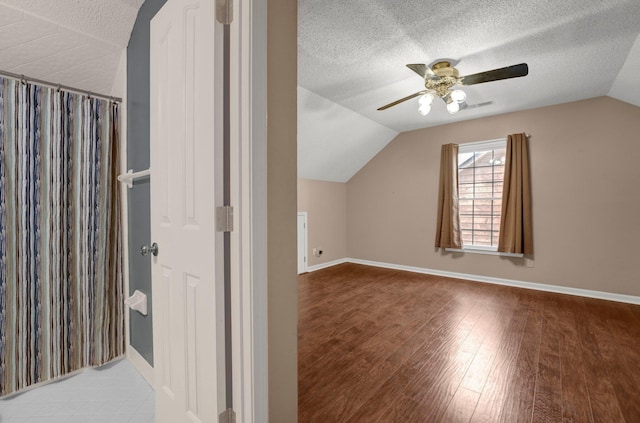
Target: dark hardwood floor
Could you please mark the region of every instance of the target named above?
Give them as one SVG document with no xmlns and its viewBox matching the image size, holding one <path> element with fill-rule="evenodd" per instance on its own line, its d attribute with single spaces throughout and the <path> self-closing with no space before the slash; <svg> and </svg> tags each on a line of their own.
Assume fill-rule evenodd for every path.
<svg viewBox="0 0 640 423">
<path fill-rule="evenodd" d="M 299 422 L 488 422 L 640 422 L 640 306 L 480 283 L 351 264 L 341 265 L 299 276 L 299 326 L 298 330 L 299 374 Z"/>
</svg>

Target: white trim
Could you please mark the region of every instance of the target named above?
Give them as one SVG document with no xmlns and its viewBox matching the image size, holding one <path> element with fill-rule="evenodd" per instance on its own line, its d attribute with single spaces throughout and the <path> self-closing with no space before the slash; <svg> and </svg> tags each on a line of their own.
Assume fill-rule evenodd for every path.
<svg viewBox="0 0 640 423">
<path fill-rule="evenodd" d="M 640 297 L 636 296 L 570 287 L 515 280 L 452 272 L 425 268 L 381 262 L 360 259 L 348 258 L 333 261 L 334 265 L 348 262 L 351 263 L 398 270 L 431 275 L 495 284 L 527 289 L 571 295 L 619 302 L 640 305 Z"/>
<path fill-rule="evenodd" d="M 123 185 L 117 184 L 120 191 L 120 207 L 122 255 L 123 290 L 124 296 L 123 300 L 129 297 L 129 248 L 128 195 L 127 188 Z M 120 141 L 119 150 L 120 156 L 119 173 L 126 169 L 128 157 L 127 152 L 127 100 L 128 96 L 127 89 L 127 51 L 125 47 L 121 54 L 121 62 L 123 62 L 122 101 L 119 105 L 120 127 Z M 125 347 L 125 356 L 129 356 L 129 350 L 132 348 L 130 344 L 130 308 L 123 303 L 124 311 Z"/>
<path fill-rule="evenodd" d="M 491 248 L 484 248 L 476 246 L 468 246 L 461 249 L 451 248 L 447 248 L 443 249 L 447 252 L 462 253 L 484 254 L 487 255 L 501 256 L 522 258 L 525 255 L 521 253 L 516 253 L 498 252 L 495 247 L 490 249 Z"/>
<path fill-rule="evenodd" d="M 308 213 L 305 211 L 298 211 L 297 214 L 297 218 L 303 215 L 304 219 L 304 248 L 305 258 L 303 267 L 302 272 L 298 272 L 298 274 L 307 273 L 309 268 L 308 261 L 308 232 L 307 227 L 308 223 Z M 299 253 L 299 245 L 297 245 L 297 250 Z M 296 224 L 297 226 L 297 219 Z"/>
<path fill-rule="evenodd" d="M 154 369 L 146 360 L 135 348 L 130 345 L 129 344 L 126 353 L 126 358 L 136 369 L 150 385 L 151 387 L 155 387 L 154 380 Z"/>
<path fill-rule="evenodd" d="M 506 148 L 507 138 L 501 138 L 492 140 L 472 142 L 458 145 L 458 156 L 471 154 L 471 156 L 465 158 L 465 162 L 471 158 L 476 153 L 496 150 Z M 516 257 L 521 257 L 521 255 L 511 255 L 507 253 L 496 254 L 497 247 L 487 248 L 482 248 L 482 246 L 473 245 L 469 245 L 460 249 L 444 249 L 447 251 L 468 252 L 473 253 L 495 255 L 502 255 Z M 460 201 L 469 200 L 489 200 L 496 201 L 503 197 L 488 197 L 484 198 L 472 197 L 462 197 L 458 192 L 458 197 Z M 471 217 L 475 216 L 475 206 L 472 206 Z M 496 214 L 492 206 L 492 211 L 490 217 L 494 218 Z M 475 231 L 474 227 L 469 228 L 473 234 Z M 466 170 L 458 168 L 458 177 L 461 170 Z M 497 214 L 499 217 L 501 213 L 498 210 Z M 475 187 L 476 182 L 472 183 Z M 472 167 L 475 168 L 475 163 Z"/>
<path fill-rule="evenodd" d="M 483 141 L 470 142 L 466 143 L 458 144 L 458 154 L 472 153 L 487 150 L 493 150 L 497 148 L 502 148 L 506 146 L 507 138 L 496 139 Z"/>
<path fill-rule="evenodd" d="M 348 258 L 345 258 L 341 259 L 333 260 L 331 261 L 311 266 L 308 266 L 307 271 L 311 272 L 315 271 L 334 266 L 339 264 L 346 263 L 351 261 L 352 260 Z"/>
<path fill-rule="evenodd" d="M 231 33 L 231 72 L 230 90 L 231 100 L 231 195 L 234 208 L 234 230 L 231 234 L 232 317 L 233 385 L 233 407 L 236 414 L 236 421 L 245 423 L 266 423 L 268 419 L 268 380 L 267 257 L 267 149 L 267 125 L 266 121 L 267 97 L 267 82 L 266 35 L 267 15 L 266 2 L 255 0 L 242 1 L 233 0 L 234 17 L 230 27 Z"/>
</svg>

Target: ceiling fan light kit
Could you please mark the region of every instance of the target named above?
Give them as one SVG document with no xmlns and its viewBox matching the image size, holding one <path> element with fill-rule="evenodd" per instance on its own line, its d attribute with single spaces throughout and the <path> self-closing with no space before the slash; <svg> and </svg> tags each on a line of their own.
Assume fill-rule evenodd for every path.
<svg viewBox="0 0 640 423">
<path fill-rule="evenodd" d="M 461 103 L 465 101 L 467 96 L 465 92 L 459 89 L 457 89 L 452 91 L 450 96 L 452 100 L 457 103 Z"/>
<path fill-rule="evenodd" d="M 451 61 L 442 59 L 430 67 L 424 64 L 409 64 L 405 65 L 423 78 L 426 90 L 422 90 L 401 99 L 378 108 L 380 112 L 403 102 L 419 96 L 418 103 L 419 103 L 418 112 L 424 116 L 428 114 L 431 108 L 431 104 L 436 96 L 442 99 L 447 105 L 447 110 L 450 114 L 454 114 L 461 110 L 493 104 L 493 101 L 470 105 L 465 102 L 467 97 L 466 93 L 460 89 L 453 89 L 457 86 L 467 86 L 481 83 L 526 76 L 528 72 L 528 65 L 524 63 L 507 67 L 465 76 L 460 77 L 457 69 L 451 65 Z"/>
<path fill-rule="evenodd" d="M 419 105 L 431 105 L 434 99 L 434 95 L 430 93 L 426 93 L 419 97 L 418 101 Z"/>
<path fill-rule="evenodd" d="M 418 112 L 423 116 L 425 116 L 429 113 L 431 109 L 431 105 L 429 104 L 420 104 L 418 108 Z"/>
<path fill-rule="evenodd" d="M 460 104 L 456 102 L 452 101 L 451 101 L 447 103 L 447 110 L 450 114 L 454 114 L 458 112 L 460 109 Z"/>
</svg>

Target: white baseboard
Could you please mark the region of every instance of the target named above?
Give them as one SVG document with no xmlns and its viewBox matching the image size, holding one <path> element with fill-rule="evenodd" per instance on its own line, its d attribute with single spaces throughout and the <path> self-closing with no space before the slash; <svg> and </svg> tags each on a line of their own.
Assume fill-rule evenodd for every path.
<svg viewBox="0 0 640 423">
<path fill-rule="evenodd" d="M 640 305 L 640 297 L 622 294 L 591 290 L 561 286 L 491 277 L 438 270 L 418 267 L 402 265 L 366 260 L 349 258 L 339 260 L 335 260 L 332 265 L 349 262 L 351 263 L 419 273 L 481 282 L 515 287 L 585 297 Z M 322 268 L 329 267 L 329 263 L 325 263 Z"/>
<path fill-rule="evenodd" d="M 313 266 L 309 266 L 307 270 L 309 272 L 311 272 L 330 267 L 340 264 L 344 263 L 349 262 L 350 259 L 346 258 L 342 258 L 344 259 L 339 259 L 330 261 L 325 263 L 318 264 Z"/>
<path fill-rule="evenodd" d="M 134 366 L 138 371 L 150 385 L 151 387 L 155 387 L 154 380 L 154 369 L 138 351 L 129 344 L 127 347 L 126 357 Z"/>
</svg>

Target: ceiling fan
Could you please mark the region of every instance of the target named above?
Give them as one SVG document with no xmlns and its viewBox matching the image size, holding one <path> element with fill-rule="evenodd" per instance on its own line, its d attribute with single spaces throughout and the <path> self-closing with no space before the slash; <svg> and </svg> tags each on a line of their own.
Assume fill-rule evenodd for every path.
<svg viewBox="0 0 640 423">
<path fill-rule="evenodd" d="M 493 101 L 470 105 L 466 103 L 466 93 L 460 89 L 453 89 L 457 86 L 467 86 L 482 83 L 525 76 L 528 74 L 528 65 L 524 63 L 465 76 L 459 76 L 459 72 L 452 64 L 453 60 L 447 59 L 440 59 L 431 66 L 424 64 L 407 64 L 406 66 L 424 79 L 425 89 L 378 108 L 379 112 L 411 99 L 420 96 L 418 112 L 423 116 L 429 113 L 433 99 L 439 96 L 447 105 L 447 109 L 450 114 L 454 114 L 461 110 L 475 108 L 493 104 Z"/>
</svg>

